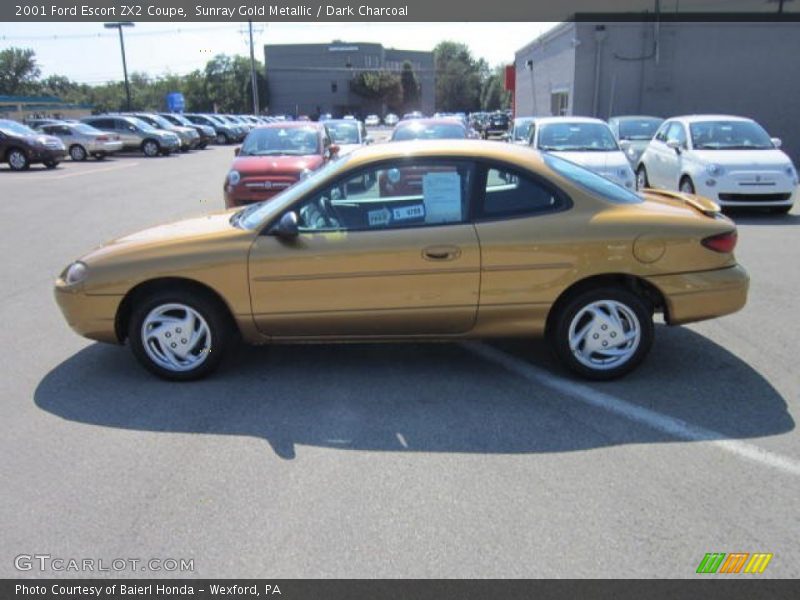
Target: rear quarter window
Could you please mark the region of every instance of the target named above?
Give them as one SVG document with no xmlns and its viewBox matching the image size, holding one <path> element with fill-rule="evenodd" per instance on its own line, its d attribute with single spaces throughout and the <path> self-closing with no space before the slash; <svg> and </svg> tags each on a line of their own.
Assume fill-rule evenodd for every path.
<svg viewBox="0 0 800 600">
<path fill-rule="evenodd" d="M 542 158 L 548 167 L 558 174 L 579 186 L 607 201 L 617 204 L 637 204 L 643 202 L 642 198 L 635 193 L 581 166 L 574 163 L 546 153 Z"/>
</svg>

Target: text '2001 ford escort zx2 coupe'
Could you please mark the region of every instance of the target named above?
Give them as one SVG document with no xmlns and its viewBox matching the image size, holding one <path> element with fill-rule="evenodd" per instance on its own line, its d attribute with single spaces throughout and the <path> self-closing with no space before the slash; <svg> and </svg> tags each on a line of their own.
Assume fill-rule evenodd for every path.
<svg viewBox="0 0 800 600">
<path fill-rule="evenodd" d="M 149 229 L 108 243 L 68 266 L 56 281 L 55 296 L 71 328 L 88 338 L 113 343 L 128 341 L 137 359 L 152 372 L 168 379 L 187 380 L 204 376 L 218 366 L 237 334 L 250 343 L 333 340 L 455 339 L 545 335 L 564 365 L 587 379 L 608 379 L 628 373 L 644 359 L 654 336 L 653 314 L 660 311 L 668 324 L 680 324 L 734 313 L 746 303 L 749 276 L 735 261 L 736 227 L 712 201 L 692 195 L 649 190 L 636 193 L 563 159 L 513 145 L 476 141 L 444 140 L 374 145 L 333 161 L 266 202 Z"/>
</svg>

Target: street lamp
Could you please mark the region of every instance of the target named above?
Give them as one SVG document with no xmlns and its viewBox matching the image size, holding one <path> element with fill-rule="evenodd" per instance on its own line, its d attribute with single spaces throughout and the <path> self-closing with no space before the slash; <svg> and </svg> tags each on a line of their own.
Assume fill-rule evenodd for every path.
<svg viewBox="0 0 800 600">
<path fill-rule="evenodd" d="M 131 97 L 127 71 L 125 51 L 124 40 L 122 30 L 123 27 L 134 27 L 134 22 L 111 22 L 109 23 L 104 23 L 104 27 L 108 29 L 117 29 L 119 33 L 124 76 L 127 104 L 127 110 L 131 111 Z"/>
</svg>

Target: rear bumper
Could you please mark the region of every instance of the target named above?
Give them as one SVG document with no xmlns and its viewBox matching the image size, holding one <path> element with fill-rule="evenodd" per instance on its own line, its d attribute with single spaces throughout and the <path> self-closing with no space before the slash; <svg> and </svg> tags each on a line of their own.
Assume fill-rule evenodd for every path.
<svg viewBox="0 0 800 600">
<path fill-rule="evenodd" d="M 737 265 L 727 268 L 708 271 L 647 277 L 647 281 L 659 289 L 665 298 L 666 306 L 665 318 L 670 325 L 676 325 L 718 317 L 738 311 L 745 305 L 749 286 L 749 276 L 743 267 Z"/>
</svg>

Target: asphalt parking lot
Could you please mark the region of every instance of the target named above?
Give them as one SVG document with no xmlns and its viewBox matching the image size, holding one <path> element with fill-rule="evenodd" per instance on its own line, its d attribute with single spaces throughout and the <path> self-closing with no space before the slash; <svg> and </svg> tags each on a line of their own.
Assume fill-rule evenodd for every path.
<svg viewBox="0 0 800 600">
<path fill-rule="evenodd" d="M 735 214 L 740 230 L 738 258 L 752 276 L 750 302 L 742 312 L 716 321 L 676 328 L 658 327 L 654 349 L 643 366 L 623 380 L 599 385 L 576 381 L 559 368 L 540 342 L 501 341 L 496 343 L 284 346 L 238 349 L 215 378 L 191 384 L 172 384 L 155 379 L 135 363 L 128 349 L 93 343 L 74 334 L 63 320 L 52 297 L 52 281 L 66 264 L 102 242 L 143 227 L 222 208 L 222 181 L 233 155 L 232 146 L 155 159 L 132 155 L 15 174 L 0 166 L 0 245 L 3 255 L 0 312 L 5 353 L 0 363 L 2 519 L 1 577 L 43 575 L 14 569 L 15 555 L 41 553 L 64 558 L 190 558 L 199 577 L 691 577 L 706 552 L 767 552 L 775 555 L 762 577 L 800 577 L 798 501 L 800 478 L 797 291 L 800 287 L 800 207 L 787 216 Z M 48 572 L 49 576 L 86 575 Z"/>
</svg>

